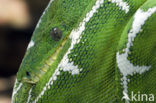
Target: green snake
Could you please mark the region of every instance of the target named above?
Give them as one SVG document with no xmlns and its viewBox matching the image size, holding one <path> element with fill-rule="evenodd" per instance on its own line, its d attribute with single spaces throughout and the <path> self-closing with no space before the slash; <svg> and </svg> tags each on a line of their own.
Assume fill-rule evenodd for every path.
<svg viewBox="0 0 156 103">
<path fill-rule="evenodd" d="M 12 103 L 137 103 L 148 103 L 150 102 L 155 103 L 154 97 L 156 94 L 156 44 L 156 0 L 51 0 L 48 6 L 39 21 L 34 32 L 19 70 L 17 76 L 12 97 Z M 138 94 L 135 98 L 131 97 L 132 93 L 136 93 Z M 148 94 L 144 98 L 140 94 Z"/>
</svg>

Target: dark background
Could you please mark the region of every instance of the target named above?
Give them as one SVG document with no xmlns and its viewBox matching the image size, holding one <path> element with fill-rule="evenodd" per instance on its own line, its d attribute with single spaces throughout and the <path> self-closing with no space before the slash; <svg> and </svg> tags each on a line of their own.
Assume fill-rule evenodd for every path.
<svg viewBox="0 0 156 103">
<path fill-rule="evenodd" d="M 30 22 L 29 26 L 24 27 L 20 28 L 19 27 L 15 27 L 12 25 L 6 24 L 8 25 L 0 25 L 0 103 L 10 103 L 10 99 L 12 94 L 12 89 L 14 84 L 15 76 L 19 68 L 21 62 L 26 50 L 28 44 L 31 38 L 31 36 L 39 19 L 42 14 L 42 13 L 46 7 L 47 3 L 48 5 L 49 0 L 26 0 L 25 3 L 28 9 L 30 17 L 31 18 L 29 22 Z"/>
</svg>

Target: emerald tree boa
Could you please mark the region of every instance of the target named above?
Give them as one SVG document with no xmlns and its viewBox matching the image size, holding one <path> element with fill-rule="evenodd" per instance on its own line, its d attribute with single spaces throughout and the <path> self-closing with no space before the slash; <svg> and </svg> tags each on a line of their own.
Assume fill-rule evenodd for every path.
<svg viewBox="0 0 156 103">
<path fill-rule="evenodd" d="M 12 97 L 12 103 L 86 103 L 136 103 L 137 101 L 146 102 L 154 101 L 156 93 L 155 83 L 156 71 L 156 52 L 155 54 L 156 46 L 156 1 L 152 0 L 71 0 L 51 0 L 48 6 L 39 21 L 34 32 L 31 40 L 28 46 L 27 51 L 18 72 L 16 81 Z M 136 97 L 132 97 L 132 93 L 138 93 Z M 140 93 L 148 95 L 143 97 Z"/>
</svg>

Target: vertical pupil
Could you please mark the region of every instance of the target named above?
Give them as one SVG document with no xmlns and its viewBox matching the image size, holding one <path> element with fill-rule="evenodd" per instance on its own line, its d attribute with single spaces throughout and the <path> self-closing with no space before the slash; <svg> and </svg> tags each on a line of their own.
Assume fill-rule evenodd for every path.
<svg viewBox="0 0 156 103">
<path fill-rule="evenodd" d="M 51 36 L 53 40 L 58 41 L 61 39 L 62 35 L 62 31 L 60 29 L 56 28 L 52 28 L 52 29 L 50 33 Z"/>
</svg>

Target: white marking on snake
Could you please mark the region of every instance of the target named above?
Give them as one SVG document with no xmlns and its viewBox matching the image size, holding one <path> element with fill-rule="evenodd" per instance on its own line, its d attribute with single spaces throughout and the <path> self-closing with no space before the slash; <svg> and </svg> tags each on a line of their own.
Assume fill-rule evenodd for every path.
<svg viewBox="0 0 156 103">
<path fill-rule="evenodd" d="M 128 3 L 124 2 L 122 1 L 124 0 L 109 0 L 110 2 L 115 3 L 116 3 L 116 5 L 120 7 L 120 9 L 125 11 L 125 13 L 128 13 L 129 11 L 129 7 Z"/>
<path fill-rule="evenodd" d="M 29 91 L 28 98 L 26 103 L 30 103 L 31 95 L 32 89 L 33 89 L 32 87 Z"/>
<path fill-rule="evenodd" d="M 137 73 L 141 74 L 147 71 L 152 67 L 150 66 L 135 66 L 127 59 L 128 57 L 128 52 L 130 52 L 130 50 L 129 50 L 132 45 L 133 47 L 133 42 L 135 38 L 140 31 L 142 26 L 144 25 L 146 21 L 152 14 L 156 12 L 156 7 L 152 7 L 154 8 L 149 8 L 146 12 L 140 9 L 138 9 L 134 16 L 133 25 L 132 23 L 132 28 L 128 34 L 128 42 L 126 46 L 127 46 L 125 50 L 125 53 L 121 54 L 120 55 L 118 51 L 116 56 L 117 60 L 117 64 L 119 68 L 121 73 L 123 74 L 123 78 L 122 80 L 124 89 L 123 91 L 123 95 L 126 96 L 128 95 L 128 86 L 127 77 L 128 75 L 132 75 L 133 73 Z M 126 100 L 127 103 L 129 103 L 129 100 Z"/>
<path fill-rule="evenodd" d="M 11 103 L 15 102 L 14 101 L 14 98 L 15 94 L 19 91 L 23 84 L 24 83 L 19 83 L 16 78 L 15 85 L 12 95 L 12 99 Z M 16 88 L 17 84 L 19 84 L 18 87 L 17 86 Z"/>
<path fill-rule="evenodd" d="M 48 10 L 51 4 L 54 0 L 50 0 L 49 4 L 48 5 L 40 18 L 36 27 L 36 29 L 39 27 L 42 20 L 42 18 Z"/>
<path fill-rule="evenodd" d="M 71 43 L 71 45 L 67 52 L 64 56 L 60 63 L 53 74 L 52 73 L 52 77 L 50 78 L 48 83 L 46 83 L 45 87 L 43 89 L 36 99 L 35 99 L 33 103 L 36 103 L 41 97 L 47 89 L 48 87 L 49 89 L 51 84 L 52 85 L 54 81 L 58 80 L 57 79 L 57 76 L 60 75 L 60 70 L 67 71 L 71 73 L 73 75 L 79 74 L 79 73 L 82 69 L 83 68 L 79 69 L 78 70 L 78 66 L 74 66 L 73 62 L 69 62 L 68 53 L 69 55 L 71 51 L 74 47 L 74 45 L 80 42 L 80 37 L 82 33 L 85 29 L 85 25 L 93 16 L 104 2 L 104 0 L 97 0 L 95 5 L 93 6 L 91 11 L 86 14 L 86 16 L 81 23 L 80 23 L 78 28 L 73 30 L 72 31 L 70 35 Z"/>
<path fill-rule="evenodd" d="M 33 40 L 31 40 L 27 48 L 27 50 L 34 46 L 34 44 L 35 44 Z"/>
</svg>

